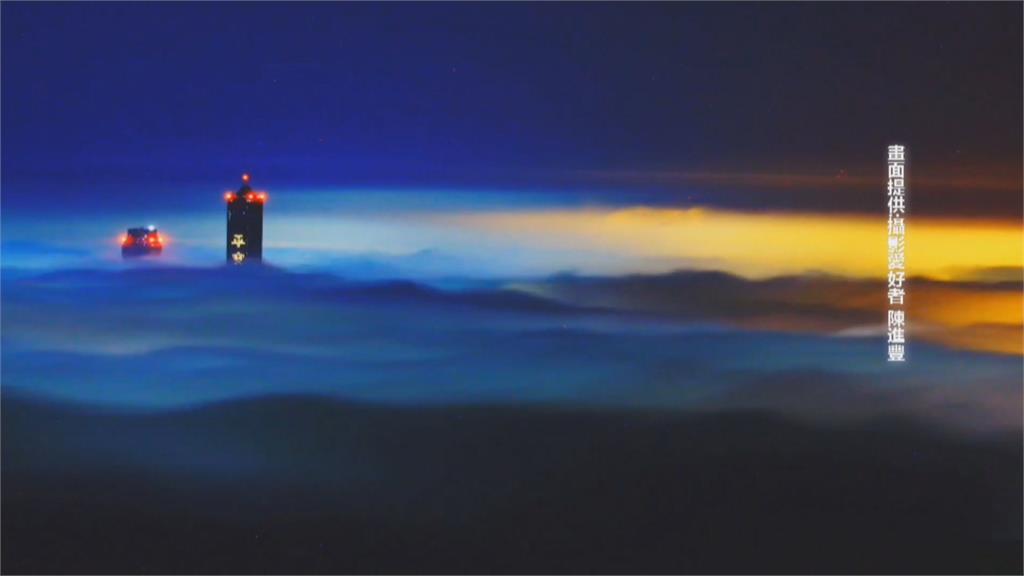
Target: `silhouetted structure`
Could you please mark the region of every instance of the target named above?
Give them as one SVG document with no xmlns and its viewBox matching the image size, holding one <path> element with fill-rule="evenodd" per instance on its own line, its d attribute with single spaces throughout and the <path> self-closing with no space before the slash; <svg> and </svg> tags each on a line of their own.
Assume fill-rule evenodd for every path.
<svg viewBox="0 0 1024 576">
<path fill-rule="evenodd" d="M 151 255 L 157 255 L 162 252 L 163 242 L 157 230 L 154 226 L 129 228 L 126 233 L 122 238 L 121 248 L 123 258 Z"/>
<path fill-rule="evenodd" d="M 250 262 L 260 262 L 262 258 L 263 220 L 264 206 L 267 197 L 266 193 L 254 191 L 250 186 L 250 178 L 248 174 L 242 174 L 243 186 L 236 192 L 226 192 L 225 197 L 227 208 L 226 245 L 226 255 L 228 263 L 239 264 Z"/>
</svg>

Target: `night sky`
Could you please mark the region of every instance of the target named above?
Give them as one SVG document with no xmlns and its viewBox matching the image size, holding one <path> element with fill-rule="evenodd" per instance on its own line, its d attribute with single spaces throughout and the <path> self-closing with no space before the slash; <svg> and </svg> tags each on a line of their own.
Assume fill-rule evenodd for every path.
<svg viewBox="0 0 1024 576">
<path fill-rule="evenodd" d="M 656 199 L 676 204 L 699 192 L 698 201 L 754 209 L 771 208 L 868 211 L 875 209 L 872 186 L 885 145 L 895 140 L 909 144 L 918 181 L 917 212 L 1014 217 L 1021 211 L 1021 5 L 743 5 L 527 5 L 213 4 L 207 5 L 103 4 L 77 6 L 16 4 L 3 7 L 4 181 L 8 210 L 84 203 L 104 208 L 143 188 L 229 180 L 245 169 L 260 175 L 264 186 L 429 185 L 611 189 L 615 200 L 631 200 L 644 189 L 654 189 Z M 808 189 L 763 185 L 724 188 L 694 174 L 732 175 L 787 174 L 819 177 Z"/>
</svg>

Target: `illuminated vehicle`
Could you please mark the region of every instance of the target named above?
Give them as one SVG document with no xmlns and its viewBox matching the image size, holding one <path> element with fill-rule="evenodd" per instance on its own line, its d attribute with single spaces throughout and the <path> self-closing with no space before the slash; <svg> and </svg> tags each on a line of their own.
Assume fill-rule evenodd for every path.
<svg viewBox="0 0 1024 576">
<path fill-rule="evenodd" d="M 163 241 L 154 225 L 149 227 L 129 228 L 123 237 L 121 245 L 122 256 L 126 258 L 150 255 L 158 255 L 162 252 L 163 246 Z"/>
</svg>

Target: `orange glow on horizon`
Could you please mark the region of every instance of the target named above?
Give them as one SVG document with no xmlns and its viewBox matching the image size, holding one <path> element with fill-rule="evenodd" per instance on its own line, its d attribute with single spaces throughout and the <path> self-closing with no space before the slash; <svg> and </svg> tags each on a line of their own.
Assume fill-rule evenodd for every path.
<svg viewBox="0 0 1024 576">
<path fill-rule="evenodd" d="M 641 274 L 685 269 L 716 270 L 751 279 L 810 274 L 824 274 L 850 279 L 861 287 L 845 285 L 839 278 L 834 292 L 814 293 L 805 291 L 792 295 L 801 304 L 815 303 L 823 309 L 868 311 L 884 318 L 884 286 L 887 269 L 887 214 L 874 217 L 835 214 L 745 213 L 700 208 L 688 209 L 631 208 L 570 211 L 518 211 L 436 215 L 442 225 L 467 228 L 475 235 L 545 253 L 568 252 L 601 261 L 634 263 Z M 978 288 L 968 285 L 943 285 L 944 281 L 976 281 L 981 270 L 1001 270 L 1010 279 L 1024 267 L 1024 233 L 1019 222 L 958 219 L 914 218 L 911 212 L 907 220 L 907 269 L 909 277 L 908 306 L 911 338 L 969 350 L 1022 355 L 1024 299 L 1018 288 Z M 766 325 L 746 327 L 786 331 L 828 332 L 839 327 L 831 322 L 787 317 L 757 320 Z M 928 277 L 936 282 L 914 284 L 914 278 Z M 878 290 L 864 289 L 878 281 Z"/>
<path fill-rule="evenodd" d="M 858 278 L 879 278 L 887 272 L 886 216 L 777 213 L 744 213 L 701 208 L 683 209 L 631 208 L 611 209 L 494 212 L 440 215 L 434 218 L 444 224 L 472 229 L 479 233 L 546 250 L 568 250 L 639 261 L 664 262 L 663 269 L 714 269 L 753 279 L 810 273 L 823 273 Z M 1020 222 L 916 218 L 910 212 L 907 222 L 907 265 L 909 275 L 956 281 L 975 270 L 987 268 L 1019 268 L 1024 266 L 1024 252 Z"/>
</svg>

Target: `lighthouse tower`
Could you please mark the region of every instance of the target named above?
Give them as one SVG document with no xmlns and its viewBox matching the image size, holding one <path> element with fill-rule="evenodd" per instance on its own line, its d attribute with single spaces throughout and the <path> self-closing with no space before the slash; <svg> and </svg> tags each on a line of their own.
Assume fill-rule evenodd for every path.
<svg viewBox="0 0 1024 576">
<path fill-rule="evenodd" d="M 242 185 L 237 192 L 226 191 L 225 198 L 227 211 L 226 230 L 226 257 L 228 262 L 237 265 L 262 262 L 263 222 L 264 207 L 267 197 L 266 193 L 254 191 L 251 187 L 249 174 L 242 174 Z"/>
</svg>

